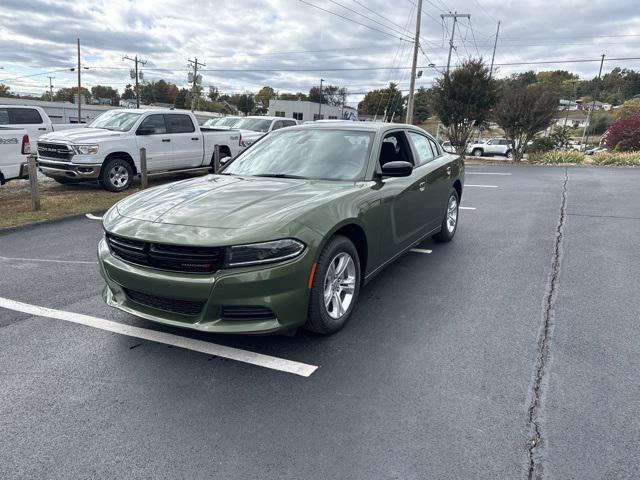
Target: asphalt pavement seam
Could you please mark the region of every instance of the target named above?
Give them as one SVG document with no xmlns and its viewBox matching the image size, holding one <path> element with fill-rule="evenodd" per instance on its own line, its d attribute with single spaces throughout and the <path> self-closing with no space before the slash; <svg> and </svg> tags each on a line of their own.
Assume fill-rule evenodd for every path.
<svg viewBox="0 0 640 480">
<path fill-rule="evenodd" d="M 528 415 L 528 421 L 533 430 L 531 439 L 528 448 L 528 461 L 529 465 L 528 480 L 541 479 L 543 475 L 543 468 L 540 455 L 537 450 L 543 440 L 541 425 L 538 419 L 538 414 L 541 407 L 542 383 L 549 352 L 549 347 L 554 308 L 557 296 L 562 256 L 562 246 L 566 216 L 568 170 L 565 166 L 565 174 L 562 186 L 562 193 L 559 219 L 556 230 L 551 272 L 544 299 L 543 322 L 540 337 L 538 341 L 538 353 L 536 359 L 533 389 Z"/>
</svg>

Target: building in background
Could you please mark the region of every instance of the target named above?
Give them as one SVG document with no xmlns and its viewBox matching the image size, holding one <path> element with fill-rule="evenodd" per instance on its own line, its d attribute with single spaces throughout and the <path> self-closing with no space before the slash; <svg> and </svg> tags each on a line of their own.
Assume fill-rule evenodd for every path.
<svg viewBox="0 0 640 480">
<path fill-rule="evenodd" d="M 322 103 L 321 110 L 319 103 L 307 101 L 289 100 L 269 100 L 268 114 L 272 116 L 284 117 L 296 119 L 300 122 L 311 121 L 322 119 L 342 119 L 358 121 L 357 110 L 352 107 L 346 106 L 333 106 Z M 318 113 L 320 108 L 320 114 Z"/>
<path fill-rule="evenodd" d="M 53 124 L 78 123 L 77 112 L 78 108 L 76 104 L 69 102 L 53 102 L 41 100 L 5 97 L 0 98 L 0 104 L 11 105 L 25 105 L 42 107 L 50 118 Z M 114 107 L 106 105 L 91 105 L 83 103 L 81 111 L 82 119 L 82 123 L 89 123 L 106 111 L 113 109 Z"/>
</svg>

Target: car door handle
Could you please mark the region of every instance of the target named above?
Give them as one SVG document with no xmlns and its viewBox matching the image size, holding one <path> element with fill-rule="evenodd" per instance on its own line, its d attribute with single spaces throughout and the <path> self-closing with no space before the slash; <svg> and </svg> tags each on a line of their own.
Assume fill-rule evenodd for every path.
<svg viewBox="0 0 640 480">
<path fill-rule="evenodd" d="M 194 141 L 198 141 L 199 139 L 199 137 L 191 137 L 191 140 Z"/>
<path fill-rule="evenodd" d="M 162 142 L 169 142 L 172 140 L 168 139 L 162 139 Z"/>
<path fill-rule="evenodd" d="M 42 131 L 46 131 L 46 128 L 44 127 L 39 127 L 38 130 Z"/>
<path fill-rule="evenodd" d="M 420 191 L 424 191 L 426 187 L 426 181 L 423 181 L 419 183 L 419 189 Z"/>
</svg>

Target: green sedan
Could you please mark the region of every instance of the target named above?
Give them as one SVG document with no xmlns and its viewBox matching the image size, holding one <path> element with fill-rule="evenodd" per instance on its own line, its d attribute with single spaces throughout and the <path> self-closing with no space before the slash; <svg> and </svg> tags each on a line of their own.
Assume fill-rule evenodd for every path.
<svg viewBox="0 0 640 480">
<path fill-rule="evenodd" d="M 256 334 L 292 331 L 301 326 L 324 335 L 340 330 L 353 314 L 362 286 L 393 261 L 428 236 L 442 242 L 451 241 L 457 229 L 459 204 L 463 189 L 464 163 L 459 156 L 446 153 L 424 130 L 408 125 L 356 122 L 331 122 L 293 127 L 271 132 L 227 164 L 219 174 L 182 181 L 139 192 L 117 203 L 103 216 L 105 235 L 98 247 L 99 262 L 106 285 L 102 296 L 108 305 L 155 322 L 209 332 Z"/>
</svg>

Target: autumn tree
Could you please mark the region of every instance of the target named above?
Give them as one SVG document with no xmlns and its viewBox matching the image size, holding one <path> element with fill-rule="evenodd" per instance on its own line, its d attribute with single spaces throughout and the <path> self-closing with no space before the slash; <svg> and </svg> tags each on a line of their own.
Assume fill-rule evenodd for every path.
<svg viewBox="0 0 640 480">
<path fill-rule="evenodd" d="M 119 99 L 120 97 L 117 90 L 109 86 L 96 85 L 91 88 L 91 93 L 92 97 L 96 99 L 101 98 L 110 100 L 111 105 L 118 105 Z"/>
<path fill-rule="evenodd" d="M 513 155 L 513 160 L 517 162 L 521 160 L 524 146 L 539 132 L 549 127 L 553 122 L 557 114 L 558 99 L 555 94 L 545 89 L 543 85 L 535 84 L 527 86 L 513 86 L 504 90 L 499 101 L 496 106 L 493 113 L 495 120 L 504 131 L 511 144 L 511 151 Z"/>
<path fill-rule="evenodd" d="M 471 59 L 463 62 L 462 65 L 449 74 L 445 74 L 436 80 L 434 87 L 432 88 L 434 109 L 447 131 L 448 138 L 460 154 L 464 152 L 465 146 L 469 140 L 475 128 L 484 124 L 497 99 L 496 82 L 489 76 L 489 70 L 481 59 Z"/>
<path fill-rule="evenodd" d="M 610 149 L 614 149 L 618 151 L 635 151 L 640 150 L 640 112 L 623 118 L 617 121 L 610 126 L 603 139 L 606 146 Z"/>
<path fill-rule="evenodd" d="M 276 92 L 272 87 L 268 86 L 263 86 L 258 92 L 255 96 L 255 101 L 259 104 L 265 109 L 267 109 L 269 105 L 269 101 L 276 98 Z"/>
</svg>

